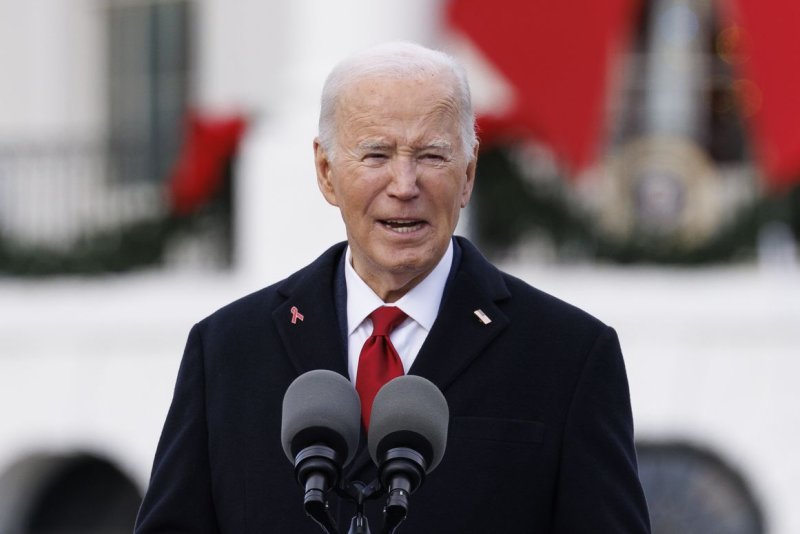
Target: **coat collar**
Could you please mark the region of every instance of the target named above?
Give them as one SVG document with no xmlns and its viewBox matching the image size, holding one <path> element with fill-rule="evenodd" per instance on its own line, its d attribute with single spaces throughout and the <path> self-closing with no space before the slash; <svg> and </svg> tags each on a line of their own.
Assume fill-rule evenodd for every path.
<svg viewBox="0 0 800 534">
<path fill-rule="evenodd" d="M 510 296 L 501 273 L 465 238 L 455 237 L 459 257 L 448 281 L 438 316 L 409 373 L 428 378 L 444 391 L 450 384 L 508 324 L 508 318 L 496 304 Z M 299 374 L 315 369 L 329 369 L 348 377 L 346 341 L 342 334 L 347 325 L 340 323 L 347 318 L 340 312 L 345 300 L 339 273 L 346 243 L 342 242 L 330 248 L 311 264 L 279 284 L 278 292 L 286 298 L 273 312 L 273 320 L 294 366 Z M 478 310 L 492 321 L 486 325 L 476 314 Z M 303 316 L 293 321 L 293 308 Z"/>
</svg>

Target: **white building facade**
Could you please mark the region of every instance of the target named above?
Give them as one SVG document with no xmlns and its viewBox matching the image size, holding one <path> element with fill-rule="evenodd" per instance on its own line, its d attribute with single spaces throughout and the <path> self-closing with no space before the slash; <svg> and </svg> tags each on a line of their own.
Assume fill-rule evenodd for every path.
<svg viewBox="0 0 800 534">
<path fill-rule="evenodd" d="M 317 192 L 312 155 L 321 86 L 326 72 L 347 53 L 379 41 L 405 39 L 437 46 L 444 42 L 442 3 L 419 0 L 392 3 L 255 0 L 67 0 L 0 0 L 0 147 L 75 141 L 102 142 L 113 129 L 110 20 L 126 10 L 135 18 L 154 5 L 178 5 L 189 14 L 185 104 L 211 112 L 243 112 L 251 122 L 235 167 L 235 255 L 232 269 L 204 269 L 185 261 L 124 275 L 34 278 L 0 276 L 0 532 L 23 533 L 40 499 L 78 458 L 89 458 L 115 467 L 119 484 L 143 493 L 172 391 L 185 338 L 193 323 L 235 298 L 280 279 L 346 236 L 338 214 Z M 632 268 L 511 261 L 503 267 L 538 287 L 586 309 L 618 330 L 626 357 L 638 440 L 645 444 L 682 443 L 712 452 L 745 481 L 772 534 L 800 533 L 800 464 L 791 454 L 800 447 L 794 408 L 800 399 L 794 384 L 800 367 L 800 274 L 792 258 L 770 265 L 745 264 L 703 269 Z M 0 207 L 10 213 L 17 199 L 2 180 L 21 180 L 0 174 Z"/>
</svg>

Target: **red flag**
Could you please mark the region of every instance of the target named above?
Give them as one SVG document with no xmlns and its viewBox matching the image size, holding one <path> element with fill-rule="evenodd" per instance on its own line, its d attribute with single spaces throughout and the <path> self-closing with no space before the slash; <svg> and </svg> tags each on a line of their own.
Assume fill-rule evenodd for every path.
<svg viewBox="0 0 800 534">
<path fill-rule="evenodd" d="M 800 35 L 800 2 L 796 0 L 736 0 L 732 3 L 727 0 L 719 0 L 718 5 L 731 25 L 722 34 L 730 38 L 721 51 L 726 54 L 725 46 L 734 47 L 732 60 L 738 67 L 739 80 L 735 82 L 743 114 L 748 119 L 753 131 L 757 157 L 769 183 L 774 187 L 781 188 L 800 181 Z"/>
<path fill-rule="evenodd" d="M 447 10 L 451 25 L 467 35 L 469 39 L 511 84 L 515 93 L 514 106 L 501 120 L 481 121 L 482 138 L 510 130 L 532 134 L 550 145 L 574 170 L 593 162 L 601 146 L 609 71 L 612 55 L 629 31 L 639 4 L 638 0 L 497 0 L 493 2 L 482 0 L 451 0 Z"/>
</svg>

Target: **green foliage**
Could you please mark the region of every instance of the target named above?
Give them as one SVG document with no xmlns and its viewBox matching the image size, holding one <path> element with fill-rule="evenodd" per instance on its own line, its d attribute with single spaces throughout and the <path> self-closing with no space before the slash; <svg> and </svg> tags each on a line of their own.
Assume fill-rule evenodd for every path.
<svg viewBox="0 0 800 534">
<path fill-rule="evenodd" d="M 220 228 L 225 238 L 224 261 L 230 262 L 232 239 L 231 231 L 230 188 L 226 186 L 217 198 L 193 213 L 180 217 L 169 214 L 138 221 L 109 230 L 100 231 L 82 237 L 69 246 L 59 248 L 21 244 L 0 235 L 0 275 L 23 277 L 42 277 L 66 275 L 99 275 L 128 272 L 162 265 L 171 243 L 179 237 L 201 232 L 210 225 Z"/>
<path fill-rule="evenodd" d="M 494 148 L 481 154 L 473 204 L 473 231 L 482 249 L 495 258 L 511 253 L 527 236 L 547 237 L 561 260 L 576 256 L 625 264 L 646 263 L 680 265 L 699 265 L 733 261 L 754 256 L 760 227 L 767 221 L 781 220 L 792 227 L 795 236 L 800 236 L 800 188 L 796 187 L 786 195 L 767 196 L 742 209 L 731 218 L 732 222 L 701 243 L 691 246 L 666 238 L 658 239 L 636 236 L 623 240 L 605 234 L 588 214 L 580 212 L 570 201 L 569 190 L 560 179 L 534 186 L 522 175 L 508 148 Z"/>
</svg>

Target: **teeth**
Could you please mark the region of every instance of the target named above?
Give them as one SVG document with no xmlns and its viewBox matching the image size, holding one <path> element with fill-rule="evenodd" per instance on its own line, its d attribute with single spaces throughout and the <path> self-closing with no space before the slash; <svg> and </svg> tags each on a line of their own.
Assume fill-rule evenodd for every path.
<svg viewBox="0 0 800 534">
<path fill-rule="evenodd" d="M 383 221 L 383 225 L 395 232 L 402 233 L 409 233 L 418 230 L 423 225 L 419 222 L 413 221 L 389 220 Z"/>
<path fill-rule="evenodd" d="M 409 233 L 414 231 L 420 228 L 421 225 L 413 225 L 415 226 L 407 227 L 392 227 L 390 226 L 389 228 L 396 232 L 401 233 Z"/>
</svg>

